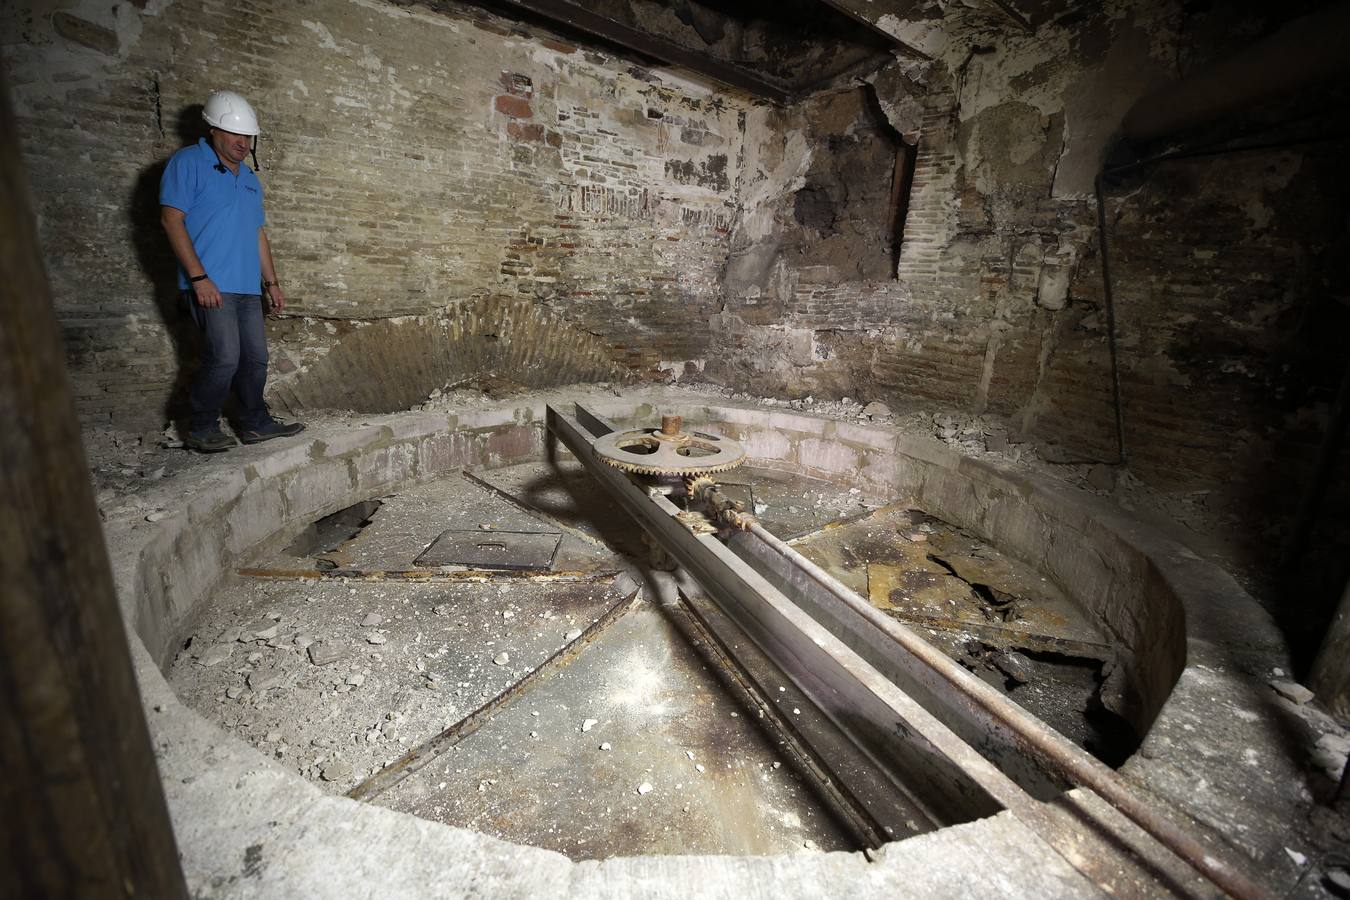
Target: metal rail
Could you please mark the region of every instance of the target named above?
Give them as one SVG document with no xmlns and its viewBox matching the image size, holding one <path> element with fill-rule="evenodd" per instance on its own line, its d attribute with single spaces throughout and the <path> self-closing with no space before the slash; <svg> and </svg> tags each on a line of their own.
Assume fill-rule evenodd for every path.
<svg viewBox="0 0 1350 900">
<path fill-rule="evenodd" d="M 614 426 L 578 406 L 575 419 L 548 408 L 548 433 L 560 439 L 638 522 L 716 598 L 720 607 L 771 657 L 786 661 L 784 671 L 845 734 L 851 733 L 881 770 L 920 774 L 926 793 L 910 797 L 936 825 L 942 825 L 944 795 L 980 815 L 988 814 L 990 801 L 1013 812 L 1079 870 L 1105 885 L 1101 863 L 1072 846 L 1080 837 L 1047 805 L 1035 799 L 949 727 L 885 676 L 840 637 L 805 612 L 723 542 L 712 535 L 691 533 L 676 517 L 682 512 L 664 496 L 648 493 L 625 474 L 595 458 L 592 442 Z M 1237 898 L 1264 898 L 1272 895 L 1230 862 L 1148 806 L 1115 773 L 861 597 L 751 519 L 748 534 L 840 602 L 885 639 L 879 644 L 901 649 L 957 695 L 951 698 L 979 711 L 1018 740 L 1038 762 L 1069 783 L 1087 788 L 1210 884 Z M 891 732 L 882 746 L 875 745 L 876 734 L 857 732 L 859 721 L 879 723 Z M 1152 859 L 1142 863 L 1184 893 L 1183 882 Z M 1120 826 L 1098 823 L 1112 834 Z M 945 789 L 932 783 L 945 781 L 956 786 Z"/>
<path fill-rule="evenodd" d="M 1181 828 L 1148 807 L 1126 786 L 1115 772 L 956 663 L 904 625 L 885 614 L 755 521 L 748 530 L 861 616 L 942 677 L 952 686 L 1027 742 L 1045 764 L 1074 783 L 1091 789 L 1150 835 L 1224 891 L 1238 898 L 1262 898 L 1270 894 Z"/>
</svg>

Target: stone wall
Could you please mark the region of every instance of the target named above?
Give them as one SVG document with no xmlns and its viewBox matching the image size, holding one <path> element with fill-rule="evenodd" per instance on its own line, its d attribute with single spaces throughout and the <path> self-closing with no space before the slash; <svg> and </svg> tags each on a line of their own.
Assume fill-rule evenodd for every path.
<svg viewBox="0 0 1350 900">
<path fill-rule="evenodd" d="M 1017 427 L 1081 457 L 1114 460 L 1117 448 L 1093 186 L 1127 108 L 1145 92 L 1257 37 L 1277 24 L 1157 2 L 1107 4 L 1021 30 L 993 11 L 946 18 L 941 29 L 894 22 L 892 31 L 935 58 L 928 64 L 902 61 L 854 90 L 747 120 L 745 212 L 734 227 L 720 330 L 726 348 L 709 374 L 724 383 L 778 395 L 878 398 L 897 408 L 950 407 L 1011 417 Z M 1274 148 L 1157 164 L 1106 185 L 1127 449 L 1139 474 L 1200 487 L 1225 483 L 1271 461 L 1309 461 L 1344 359 L 1329 335 L 1344 332 L 1346 309 L 1337 285 L 1344 270 L 1346 188 L 1333 169 L 1345 142 Z M 844 164 L 844 196 L 872 206 L 886 189 L 897 143 L 876 142 L 870 166 L 840 159 L 839 147 L 876 124 L 871 109 L 881 110 L 892 137 L 917 144 L 917 161 L 896 278 L 857 270 L 887 237 L 883 220 L 823 253 L 803 252 L 799 211 L 813 171 Z M 1316 114 L 1298 133 L 1266 132 L 1264 143 L 1315 131 Z"/>
<path fill-rule="evenodd" d="M 6 60 L 52 285 L 67 337 L 79 408 L 87 423 L 130 429 L 159 428 L 168 417 L 173 387 L 193 359 L 192 335 L 175 304 L 174 266 L 158 222 L 157 183 L 166 157 L 200 133 L 200 104 L 211 89 L 230 87 L 247 94 L 259 112 L 261 177 L 267 191 L 269 234 L 292 314 L 344 323 L 398 316 L 458 317 L 457 304 L 527 302 L 515 318 L 537 316 L 536 327 L 517 330 L 526 355 L 549 354 L 550 323 L 563 323 L 628 375 L 651 376 L 701 367 L 727 245 L 747 101 L 699 83 L 566 43 L 457 4 L 400 7 L 375 0 L 315 0 L 291 4 L 255 2 L 21 3 L 3 14 Z M 344 328 L 311 329 L 313 346 L 273 372 L 276 386 L 305 377 L 308 357 L 322 357 Z M 423 369 L 414 361 L 391 356 L 389 378 L 404 382 Z M 593 367 L 554 372 L 561 383 L 593 377 Z M 441 383 L 414 385 L 423 397 Z"/>
</svg>

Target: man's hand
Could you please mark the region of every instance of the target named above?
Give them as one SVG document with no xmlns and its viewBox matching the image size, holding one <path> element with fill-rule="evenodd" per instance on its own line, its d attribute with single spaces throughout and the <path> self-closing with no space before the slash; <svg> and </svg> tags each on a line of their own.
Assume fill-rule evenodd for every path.
<svg viewBox="0 0 1350 900">
<path fill-rule="evenodd" d="M 211 279 L 207 279 L 191 284 L 197 304 L 203 308 L 219 308 L 222 304 L 222 299 L 220 291 Z"/>
<path fill-rule="evenodd" d="M 265 289 L 269 313 L 276 314 L 281 312 L 285 307 L 285 296 L 284 292 L 279 286 L 275 284 Z"/>
</svg>

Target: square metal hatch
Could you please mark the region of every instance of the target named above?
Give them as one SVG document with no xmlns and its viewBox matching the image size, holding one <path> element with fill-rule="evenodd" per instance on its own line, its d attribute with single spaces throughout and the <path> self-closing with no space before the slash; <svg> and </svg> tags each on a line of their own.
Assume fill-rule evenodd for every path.
<svg viewBox="0 0 1350 900">
<path fill-rule="evenodd" d="M 413 561 L 415 565 L 423 567 L 459 566 L 475 569 L 502 570 L 550 570 L 562 535 L 555 532 L 533 533 L 479 530 L 447 529 Z"/>
</svg>

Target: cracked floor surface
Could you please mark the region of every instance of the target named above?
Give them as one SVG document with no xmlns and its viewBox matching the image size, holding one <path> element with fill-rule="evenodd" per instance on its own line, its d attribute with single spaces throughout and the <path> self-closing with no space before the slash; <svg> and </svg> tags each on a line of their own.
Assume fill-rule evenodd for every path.
<svg viewBox="0 0 1350 900">
<path fill-rule="evenodd" d="M 726 690 L 679 625 L 680 611 L 632 593 L 647 555 L 633 526 L 574 461 L 454 474 L 375 499 L 340 523 L 351 529 L 320 547 L 269 545 L 256 552 L 223 584 L 171 668 L 170 681 L 189 705 L 325 789 L 583 859 L 644 853 L 772 854 L 850 849 L 855 844 L 749 707 Z M 920 526 L 950 567 L 960 553 L 996 568 L 997 552 L 968 547 L 937 521 L 868 504 L 855 488 L 746 468 L 722 479 L 770 529 L 798 543 L 867 594 L 882 565 L 907 566 L 953 588 L 940 601 L 966 603 L 969 618 L 984 615 L 970 584 L 924 559 L 910 560 Z M 448 529 L 498 543 L 504 532 L 557 536 L 557 550 L 547 568 L 527 570 L 418 565 L 419 555 Z M 895 609 L 926 599 L 925 592 L 870 591 L 880 606 Z M 1054 618 L 1073 618 L 1059 595 L 1045 594 Z M 1009 590 L 1005 564 L 988 580 L 1001 592 Z M 1035 594 L 1021 586 L 1018 608 L 1035 609 Z M 868 566 L 858 567 L 860 540 L 872 547 Z"/>
</svg>

